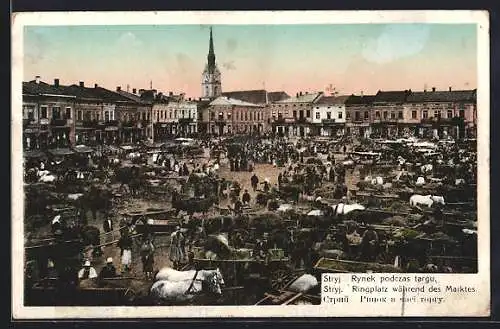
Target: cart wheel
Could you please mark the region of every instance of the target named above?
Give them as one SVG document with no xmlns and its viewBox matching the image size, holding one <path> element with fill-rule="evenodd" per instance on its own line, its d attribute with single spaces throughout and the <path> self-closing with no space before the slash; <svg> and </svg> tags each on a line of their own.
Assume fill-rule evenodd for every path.
<svg viewBox="0 0 500 329">
<path fill-rule="evenodd" d="M 270 281 L 271 279 L 271 286 L 273 290 L 279 290 L 284 288 L 291 278 L 290 271 L 289 271 L 285 269 L 282 268 L 272 271 Z"/>
</svg>

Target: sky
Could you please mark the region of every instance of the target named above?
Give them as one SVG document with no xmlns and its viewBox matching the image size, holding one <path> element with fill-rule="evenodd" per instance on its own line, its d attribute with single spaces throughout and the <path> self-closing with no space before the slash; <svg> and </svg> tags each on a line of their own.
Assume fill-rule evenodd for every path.
<svg viewBox="0 0 500 329">
<path fill-rule="evenodd" d="M 216 61 L 222 75 L 222 91 L 265 89 L 269 91 L 284 91 L 291 95 L 301 92 L 329 91 L 333 88 L 340 94 L 374 94 L 379 90 L 421 90 L 434 87 L 438 90 L 458 89 L 472 89 L 477 87 L 477 41 L 476 24 L 327 24 L 323 25 L 213 25 L 213 30 Z M 209 25 L 147 25 L 123 26 L 25 26 L 24 41 L 24 81 L 31 81 L 38 74 L 44 82 L 53 83 L 54 78 L 59 78 L 61 84 L 67 85 L 84 81 L 86 86 L 100 85 L 113 91 L 118 86 L 125 88 L 149 89 L 151 81 L 153 88 L 163 92 L 186 93 L 187 97 L 199 98 L 201 94 L 201 75 L 207 60 L 209 41 Z"/>
</svg>

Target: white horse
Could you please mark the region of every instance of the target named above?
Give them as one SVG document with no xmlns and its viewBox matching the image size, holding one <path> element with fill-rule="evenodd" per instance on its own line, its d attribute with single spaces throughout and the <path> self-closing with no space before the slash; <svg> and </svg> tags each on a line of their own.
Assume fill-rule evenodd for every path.
<svg viewBox="0 0 500 329">
<path fill-rule="evenodd" d="M 421 166 L 421 172 L 424 173 L 432 172 L 433 170 L 433 165 L 431 164 L 426 164 Z"/>
<path fill-rule="evenodd" d="M 222 293 L 221 285 L 223 285 L 223 280 L 218 269 L 213 271 L 202 270 L 197 273 L 194 271 L 174 271 L 176 270 L 167 271 L 163 269 L 156 275 L 156 281 L 153 285 L 150 290 L 151 297 L 159 302 L 163 301 L 170 302 L 185 302 L 194 298 L 195 296 L 205 292 L 220 296 Z M 163 277 L 169 277 L 173 280 L 157 279 Z M 186 275 L 191 272 L 191 279 Z M 197 276 L 199 272 L 201 276 Z M 159 275 L 161 271 L 163 274 Z"/>
<path fill-rule="evenodd" d="M 175 281 L 198 280 L 206 280 L 214 276 L 214 274 L 220 285 L 225 285 L 224 280 L 222 275 L 219 269 L 211 270 L 201 270 L 197 271 L 193 270 L 185 271 L 178 271 L 172 268 L 164 267 L 156 275 L 155 280 L 158 281 L 162 280 Z"/>
<path fill-rule="evenodd" d="M 56 181 L 57 177 L 46 170 L 42 171 L 40 171 L 37 173 L 39 177 L 39 182 L 47 183 L 51 183 Z"/>
<path fill-rule="evenodd" d="M 364 210 L 366 209 L 363 205 L 359 204 L 351 204 L 339 203 L 339 204 L 331 206 L 333 209 L 335 214 L 338 215 L 343 215 L 347 214 L 352 211 L 357 210 Z"/>
<path fill-rule="evenodd" d="M 413 206 L 424 205 L 430 208 L 434 203 L 445 205 L 444 197 L 440 196 L 426 195 L 425 196 L 416 194 L 411 196 L 409 202 L 410 202 L 410 206 Z"/>
</svg>

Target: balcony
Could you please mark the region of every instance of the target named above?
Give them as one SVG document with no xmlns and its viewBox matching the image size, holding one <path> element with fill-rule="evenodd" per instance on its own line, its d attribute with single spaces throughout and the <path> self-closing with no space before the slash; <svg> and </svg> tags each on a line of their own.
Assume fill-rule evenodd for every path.
<svg viewBox="0 0 500 329">
<path fill-rule="evenodd" d="M 178 121 L 179 124 L 188 124 L 193 123 L 193 118 L 179 118 Z"/>
<path fill-rule="evenodd" d="M 135 121 L 126 121 L 128 122 L 123 122 L 122 125 L 124 127 L 130 128 L 135 127 L 137 127 L 137 122 Z"/>
<path fill-rule="evenodd" d="M 323 119 L 322 118 L 321 123 L 325 125 L 334 124 L 336 123 L 336 120 L 334 119 Z"/>
<path fill-rule="evenodd" d="M 463 122 L 463 118 L 455 117 L 453 118 L 431 117 L 429 118 L 425 118 L 421 119 L 421 123 L 424 124 L 453 124 L 457 125 Z"/>
<path fill-rule="evenodd" d="M 295 121 L 297 123 L 307 123 L 307 118 L 305 117 L 298 117 L 300 118 L 296 118 Z"/>
<path fill-rule="evenodd" d="M 79 127 L 90 128 L 97 128 L 99 124 L 98 121 L 94 120 L 84 120 L 80 121 L 77 121 L 75 122 L 75 126 Z"/>
<path fill-rule="evenodd" d="M 67 123 L 67 119 L 53 119 L 50 121 L 50 125 L 53 126 L 59 127 L 66 126 L 68 122 Z"/>
</svg>

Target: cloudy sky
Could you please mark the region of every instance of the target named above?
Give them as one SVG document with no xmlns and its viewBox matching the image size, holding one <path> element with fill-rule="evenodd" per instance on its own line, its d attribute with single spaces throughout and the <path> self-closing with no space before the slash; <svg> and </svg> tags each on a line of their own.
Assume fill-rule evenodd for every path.
<svg viewBox="0 0 500 329">
<path fill-rule="evenodd" d="M 352 25 L 213 25 L 216 60 L 222 74 L 223 91 L 262 89 L 264 85 L 270 91 L 284 90 L 292 96 L 299 91 L 325 91 L 330 84 L 341 94 L 372 94 L 380 90 L 421 90 L 425 87 L 441 89 L 476 89 L 477 77 L 477 41 L 475 25 L 427 24 L 358 24 Z M 24 81 L 32 80 L 39 74 L 43 81 L 51 82 L 58 77 L 63 85 L 83 81 L 89 86 L 96 84 L 114 90 L 117 86 L 148 89 L 152 80 L 153 88 L 163 91 L 184 92 L 190 97 L 200 97 L 200 82 L 208 51 L 209 27 L 197 25 L 135 26 L 26 26 L 24 37 Z"/>
</svg>

